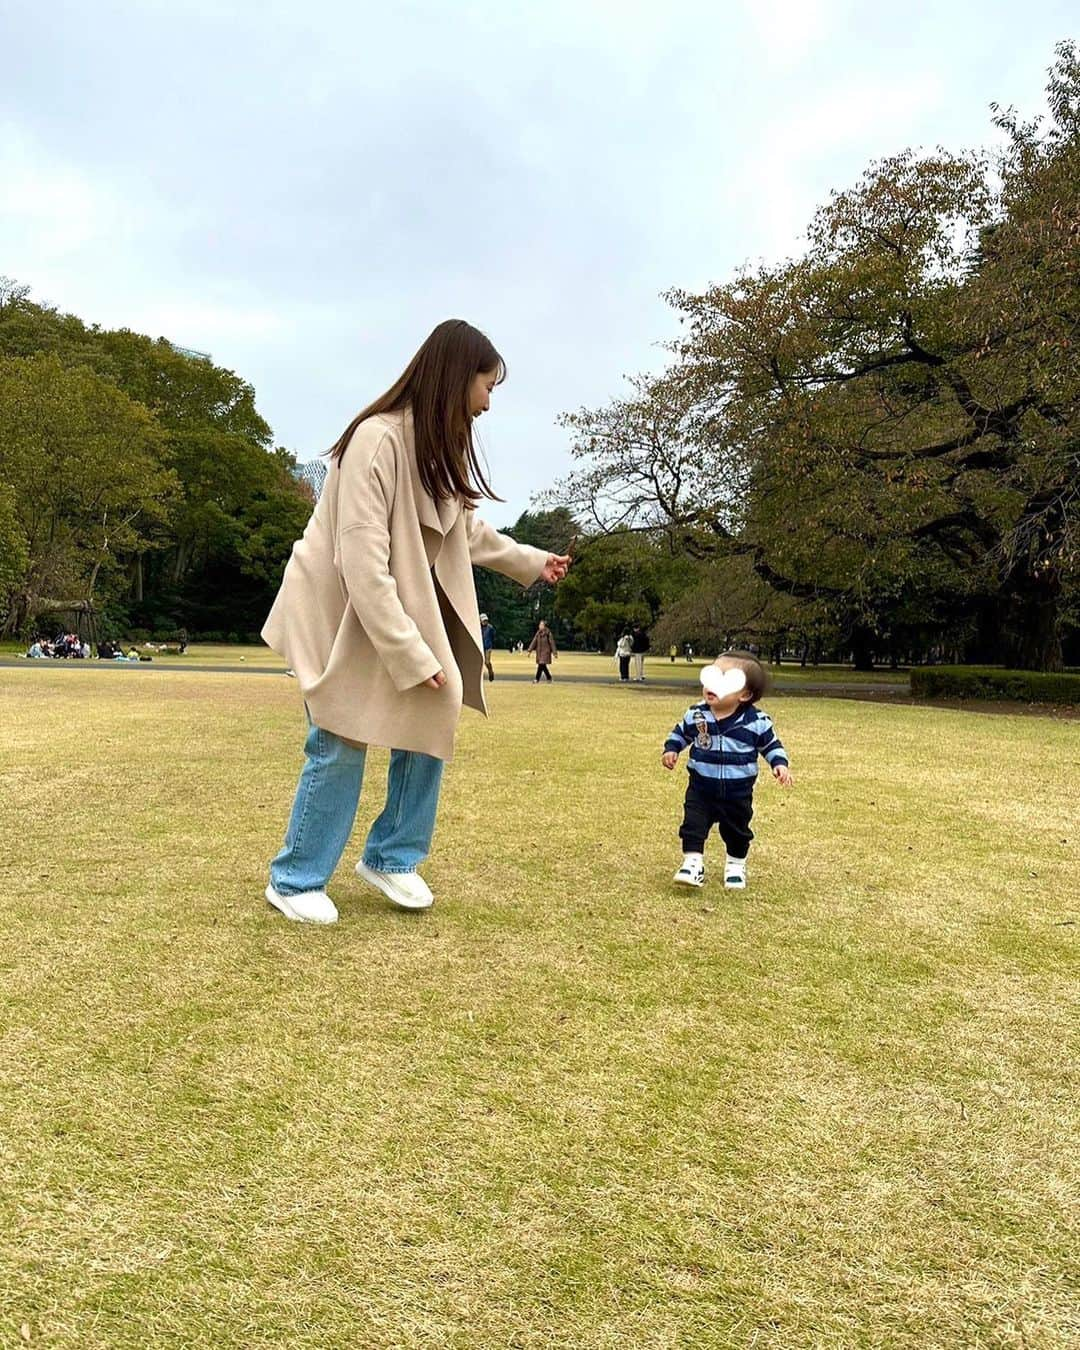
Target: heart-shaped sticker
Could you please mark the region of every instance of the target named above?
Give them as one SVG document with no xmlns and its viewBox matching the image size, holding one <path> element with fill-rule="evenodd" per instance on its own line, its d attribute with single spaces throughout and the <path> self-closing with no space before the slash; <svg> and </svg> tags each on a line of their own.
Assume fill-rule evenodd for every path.
<svg viewBox="0 0 1080 1350">
<path fill-rule="evenodd" d="M 702 668 L 700 678 L 703 688 L 719 697 L 726 697 L 741 692 L 746 686 L 746 677 L 744 671 L 736 666 L 723 671 L 713 663 Z"/>
</svg>

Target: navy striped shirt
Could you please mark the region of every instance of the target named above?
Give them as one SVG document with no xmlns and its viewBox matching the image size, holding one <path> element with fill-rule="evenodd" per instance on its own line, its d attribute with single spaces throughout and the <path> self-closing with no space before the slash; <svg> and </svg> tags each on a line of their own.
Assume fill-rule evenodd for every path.
<svg viewBox="0 0 1080 1350">
<path fill-rule="evenodd" d="M 772 768 L 788 764 L 788 756 L 774 729 L 771 718 L 755 705 L 744 703 L 730 716 L 721 720 L 716 718 L 705 701 L 690 707 L 665 741 L 664 750 L 678 753 L 690 746 L 688 770 L 710 789 L 731 796 L 744 796 L 752 794 L 757 774 L 757 760 L 759 753 Z"/>
</svg>

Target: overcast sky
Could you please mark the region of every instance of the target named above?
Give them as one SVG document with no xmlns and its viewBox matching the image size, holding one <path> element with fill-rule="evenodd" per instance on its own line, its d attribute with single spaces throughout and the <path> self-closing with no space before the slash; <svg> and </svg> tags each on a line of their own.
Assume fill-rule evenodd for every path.
<svg viewBox="0 0 1080 1350">
<path fill-rule="evenodd" d="M 676 325 L 659 292 L 725 280 L 739 263 L 793 253 L 814 207 L 875 159 L 910 145 L 959 149 L 990 141 L 989 101 L 1038 112 L 1054 43 L 1077 29 L 1075 4 L 1046 0 L 917 0 L 874 6 L 838 0 L 545 0 L 480 4 L 467 0 L 146 1 L 66 3 L 0 0 L 0 272 L 32 286 L 32 297 L 110 327 L 128 327 L 202 350 L 251 381 L 277 439 L 304 460 L 328 446 L 359 407 L 389 385 L 436 321 L 459 316 L 486 330 L 511 368 L 481 427 L 496 489 L 508 500 L 485 514 L 508 524 L 570 464 L 558 413 L 620 395 L 623 373 L 658 368 Z"/>
</svg>

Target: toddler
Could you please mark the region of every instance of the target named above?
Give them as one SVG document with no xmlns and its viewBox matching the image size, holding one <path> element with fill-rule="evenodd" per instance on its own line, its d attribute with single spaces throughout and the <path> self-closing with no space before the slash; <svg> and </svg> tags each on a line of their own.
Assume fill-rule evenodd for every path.
<svg viewBox="0 0 1080 1350">
<path fill-rule="evenodd" d="M 732 650 L 701 671 L 703 701 L 691 706 L 666 739 L 661 763 L 672 771 L 683 748 L 690 747 L 683 822 L 680 831 L 684 852 L 682 865 L 673 877 L 678 884 L 700 888 L 705 879 L 703 854 L 706 837 L 715 823 L 726 846 L 724 882 L 726 888 L 746 889 L 746 861 L 753 833 L 750 828 L 758 755 L 763 755 L 781 787 L 793 786 L 787 754 L 775 731 L 771 719 L 755 705 L 765 690 L 766 672 L 758 660 L 750 653 Z"/>
</svg>

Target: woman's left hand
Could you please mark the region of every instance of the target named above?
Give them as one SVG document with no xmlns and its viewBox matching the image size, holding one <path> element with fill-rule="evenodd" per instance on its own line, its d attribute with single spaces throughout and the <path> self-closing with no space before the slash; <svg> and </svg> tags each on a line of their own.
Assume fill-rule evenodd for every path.
<svg viewBox="0 0 1080 1350">
<path fill-rule="evenodd" d="M 547 561 L 539 577 L 550 584 L 554 584 L 563 579 L 567 574 L 571 560 L 570 555 L 557 555 L 549 553 Z"/>
</svg>

